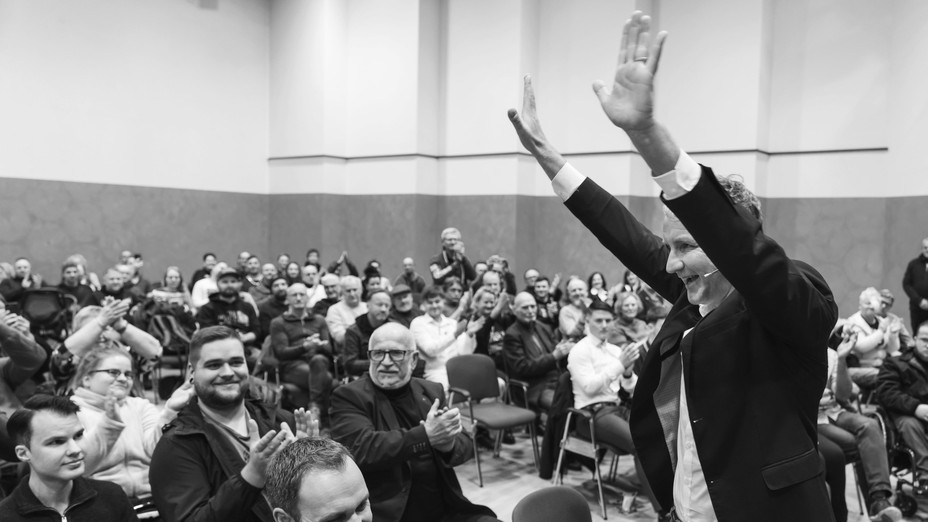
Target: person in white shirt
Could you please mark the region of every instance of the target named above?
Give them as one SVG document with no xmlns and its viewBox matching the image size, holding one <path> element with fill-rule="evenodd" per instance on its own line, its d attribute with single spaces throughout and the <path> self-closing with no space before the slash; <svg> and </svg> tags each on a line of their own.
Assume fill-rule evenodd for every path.
<svg viewBox="0 0 928 522">
<path fill-rule="evenodd" d="M 458 322 L 442 314 L 444 303 L 444 296 L 439 288 L 434 286 L 426 289 L 423 295 L 423 305 L 426 313 L 412 320 L 410 327 L 420 356 L 425 362 L 425 379 L 442 384 L 447 391 L 448 379 L 445 363 L 454 356 L 473 353 L 476 346 L 475 334 L 484 326 L 486 318 L 481 316 L 475 320 L 468 321 L 462 332 Z"/>
<path fill-rule="evenodd" d="M 342 299 L 328 308 L 326 316 L 326 322 L 331 336 L 339 347 L 344 344 L 345 332 L 348 327 L 355 323 L 356 319 L 368 311 L 366 303 L 361 300 L 361 281 L 358 277 L 349 275 L 341 278 L 340 283 Z"/>
</svg>

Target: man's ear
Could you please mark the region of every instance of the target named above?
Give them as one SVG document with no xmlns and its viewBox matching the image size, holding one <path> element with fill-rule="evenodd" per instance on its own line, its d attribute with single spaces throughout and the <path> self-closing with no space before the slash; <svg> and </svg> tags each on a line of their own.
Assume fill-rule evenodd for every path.
<svg viewBox="0 0 928 522">
<path fill-rule="evenodd" d="M 31 453 L 29 449 L 23 444 L 15 445 L 14 451 L 18 459 L 23 462 L 29 462 L 31 459 Z"/>
<path fill-rule="evenodd" d="M 280 508 L 274 508 L 273 513 L 272 511 L 273 517 L 275 522 L 296 522 L 287 514 Z"/>
</svg>

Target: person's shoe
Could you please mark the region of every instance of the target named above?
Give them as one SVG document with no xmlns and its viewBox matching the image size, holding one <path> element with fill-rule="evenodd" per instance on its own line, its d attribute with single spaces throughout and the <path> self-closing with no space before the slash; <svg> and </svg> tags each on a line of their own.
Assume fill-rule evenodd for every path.
<svg viewBox="0 0 928 522">
<path fill-rule="evenodd" d="M 507 430 L 504 434 L 502 439 L 502 443 L 505 444 L 509 445 L 514 444 L 516 443 L 516 439 L 511 431 Z"/>
<path fill-rule="evenodd" d="M 869 511 L 871 521 L 878 522 L 899 522 L 902 518 L 902 513 L 900 509 L 890 503 L 889 499 L 885 498 L 880 498 L 872 503 Z"/>
</svg>

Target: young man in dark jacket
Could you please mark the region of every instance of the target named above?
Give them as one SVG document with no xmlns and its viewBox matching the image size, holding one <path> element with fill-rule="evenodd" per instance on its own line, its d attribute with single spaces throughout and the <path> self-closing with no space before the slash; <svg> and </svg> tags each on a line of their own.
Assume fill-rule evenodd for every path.
<svg viewBox="0 0 928 522">
<path fill-rule="evenodd" d="M 220 273 L 217 279 L 218 292 L 210 295 L 209 302 L 199 309 L 196 318 L 200 328 L 220 325 L 227 326 L 237 331 L 241 336 L 241 340 L 251 353 L 257 351 L 257 341 L 260 327 L 255 309 L 252 305 L 242 300 L 240 296 L 242 276 L 236 269 L 228 268 Z M 257 354 L 249 353 L 250 357 Z"/>
<path fill-rule="evenodd" d="M 217 326 L 199 330 L 191 340 L 190 367 L 196 396 L 167 428 L 153 453 L 149 475 L 153 498 L 163 520 L 167 522 L 181 521 L 220 520 L 227 522 L 270 522 L 274 520 L 271 509 L 262 495 L 267 465 L 273 456 L 295 438 L 294 431 L 286 424 L 293 418 L 284 412 L 273 412 L 259 402 L 244 399 L 249 380 L 244 347 L 237 333 L 229 327 Z M 309 434 L 308 420 L 302 411 L 297 411 L 296 438 Z"/>
<path fill-rule="evenodd" d="M 78 406 L 65 397 L 45 395 L 35 395 L 25 402 L 22 408 L 11 416 L 7 425 L 10 438 L 14 441 L 17 459 L 29 465 L 30 473 L 0 505 L 0 520 L 6 522 L 29 521 L 69 521 L 73 522 L 130 521 L 138 520 L 126 495 L 119 486 L 110 482 L 81 478 L 85 471 L 84 455 L 78 442 L 83 435 L 84 429 L 77 416 Z"/>
</svg>

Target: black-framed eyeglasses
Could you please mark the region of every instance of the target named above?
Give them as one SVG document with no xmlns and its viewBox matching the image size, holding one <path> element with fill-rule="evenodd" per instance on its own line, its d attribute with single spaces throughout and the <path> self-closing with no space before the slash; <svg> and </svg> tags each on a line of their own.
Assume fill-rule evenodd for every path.
<svg viewBox="0 0 928 522">
<path fill-rule="evenodd" d="M 124 371 L 116 369 L 102 369 L 89 372 L 91 373 L 97 373 L 102 372 L 107 373 L 115 379 L 119 377 L 120 375 L 124 375 L 127 379 L 134 379 L 135 375 L 136 375 L 134 371 Z"/>
<path fill-rule="evenodd" d="M 405 350 L 374 350 L 369 352 L 370 359 L 374 361 L 379 362 L 384 360 L 385 355 L 389 354 L 391 360 L 395 362 L 402 362 L 407 356 L 407 354 L 412 352 Z"/>
</svg>

